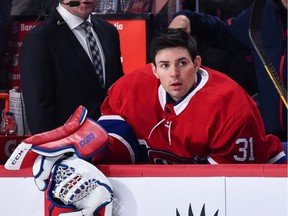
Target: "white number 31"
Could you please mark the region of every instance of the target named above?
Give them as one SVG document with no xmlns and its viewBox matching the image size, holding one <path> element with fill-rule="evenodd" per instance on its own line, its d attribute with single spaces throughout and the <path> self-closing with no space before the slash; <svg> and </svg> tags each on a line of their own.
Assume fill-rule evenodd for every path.
<svg viewBox="0 0 288 216">
<path fill-rule="evenodd" d="M 247 157 L 249 161 L 254 161 L 253 148 L 253 138 L 251 137 L 250 136 L 249 140 L 245 139 L 246 138 L 241 138 L 236 141 L 236 145 L 240 146 L 239 147 L 239 155 L 234 155 L 234 159 L 237 161 L 241 161 L 242 162 L 247 160 Z"/>
</svg>

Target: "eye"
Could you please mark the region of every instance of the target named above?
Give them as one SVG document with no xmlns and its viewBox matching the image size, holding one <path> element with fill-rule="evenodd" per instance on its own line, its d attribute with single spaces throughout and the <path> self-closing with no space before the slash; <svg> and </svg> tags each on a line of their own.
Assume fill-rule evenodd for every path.
<svg viewBox="0 0 288 216">
<path fill-rule="evenodd" d="M 167 63 L 162 63 L 158 66 L 161 66 L 159 67 L 165 69 L 169 68 L 169 64 Z"/>
<path fill-rule="evenodd" d="M 189 63 L 185 60 L 181 60 L 177 62 L 177 67 L 183 67 Z"/>
</svg>

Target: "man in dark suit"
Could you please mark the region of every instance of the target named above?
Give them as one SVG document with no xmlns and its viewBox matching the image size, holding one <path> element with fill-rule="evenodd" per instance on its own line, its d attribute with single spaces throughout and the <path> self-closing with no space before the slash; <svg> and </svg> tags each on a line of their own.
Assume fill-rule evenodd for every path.
<svg viewBox="0 0 288 216">
<path fill-rule="evenodd" d="M 106 95 L 108 88 L 119 78 L 123 75 L 123 71 L 121 61 L 119 34 L 115 27 L 107 22 L 90 14 L 95 10 L 96 0 L 80 0 L 80 5 L 69 5 L 68 1 L 64 0 L 48 18 L 29 32 L 24 39 L 20 54 L 20 66 L 21 84 L 29 129 L 34 134 L 50 130 L 64 124 L 67 119 L 75 110 L 80 105 L 85 106 L 88 110 L 88 116 L 96 121 L 100 115 L 100 107 Z M 103 71 L 101 73 L 104 79 L 104 87 L 99 81 L 96 69 L 93 65 L 89 44 L 85 36 L 85 32 L 79 24 L 86 20 L 93 25 L 92 31 L 99 47 Z"/>
</svg>

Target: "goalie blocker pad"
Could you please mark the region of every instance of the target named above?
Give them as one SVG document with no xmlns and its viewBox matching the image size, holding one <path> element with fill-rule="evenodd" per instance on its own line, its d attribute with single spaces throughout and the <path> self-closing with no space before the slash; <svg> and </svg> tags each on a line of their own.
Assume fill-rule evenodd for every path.
<svg viewBox="0 0 288 216">
<path fill-rule="evenodd" d="M 80 158 L 86 160 L 90 159 L 102 150 L 108 143 L 108 134 L 101 126 L 91 119 L 87 118 L 87 109 L 80 105 L 64 125 L 53 130 L 35 135 L 22 141 L 13 152 L 5 164 L 5 168 L 9 170 L 17 170 L 26 166 L 30 166 L 31 167 L 38 153 L 39 154 L 48 157 L 55 157 L 66 153 L 73 152 Z M 31 149 L 36 155 L 30 152 Z"/>
<path fill-rule="evenodd" d="M 44 156 L 51 157 L 57 156 L 69 152 L 75 152 L 78 157 L 82 159 L 86 160 L 91 158 L 98 153 L 107 145 L 108 141 L 108 135 L 105 130 L 94 121 L 88 118 L 87 118 L 78 130 L 72 134 L 68 136 L 58 140 L 41 144 L 42 145 L 32 146 L 32 151 Z"/>
</svg>

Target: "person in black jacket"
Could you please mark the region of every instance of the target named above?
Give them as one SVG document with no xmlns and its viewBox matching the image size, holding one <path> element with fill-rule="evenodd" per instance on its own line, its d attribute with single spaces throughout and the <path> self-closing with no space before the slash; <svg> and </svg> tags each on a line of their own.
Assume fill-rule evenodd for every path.
<svg viewBox="0 0 288 216">
<path fill-rule="evenodd" d="M 64 124 L 69 117 L 80 104 L 88 108 L 88 116 L 93 119 L 97 120 L 100 115 L 100 107 L 106 95 L 108 88 L 120 77 L 124 74 L 122 69 L 119 34 L 116 28 L 111 24 L 97 17 L 90 15 L 95 8 L 96 0 L 81 0 L 80 5 L 70 7 L 67 0 L 59 4 L 56 10 L 44 21 L 29 32 L 24 39 L 20 54 L 20 66 L 21 84 L 29 129 L 34 134 L 50 130 L 55 128 Z M 90 22 L 100 50 L 104 81 L 104 86 L 100 83 L 95 69 L 92 63 L 90 51 L 85 36 L 85 32 L 80 25 L 84 20 Z"/>
</svg>

